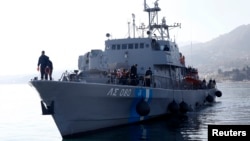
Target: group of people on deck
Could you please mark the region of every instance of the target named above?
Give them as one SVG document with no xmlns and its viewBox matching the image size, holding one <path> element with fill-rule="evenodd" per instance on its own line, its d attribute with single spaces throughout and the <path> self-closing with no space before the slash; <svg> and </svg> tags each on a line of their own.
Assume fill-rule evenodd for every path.
<svg viewBox="0 0 250 141">
<path fill-rule="evenodd" d="M 139 65 L 135 64 L 131 66 L 130 70 L 122 69 L 115 70 L 116 79 L 117 77 L 118 79 L 120 84 L 127 85 L 127 84 L 135 86 L 139 84 L 139 80 L 142 78 L 139 78 L 137 71 L 137 66 Z M 151 68 L 149 67 L 145 74 L 143 81 L 143 85 L 149 87 L 150 87 L 151 84 L 152 74 Z"/>
<path fill-rule="evenodd" d="M 42 80 L 52 80 L 53 62 L 52 64 L 52 62 L 46 54 L 45 56 L 45 51 L 43 51 L 42 50 L 41 55 L 38 60 L 37 69 L 37 71 L 40 71 L 41 79 Z"/>
</svg>

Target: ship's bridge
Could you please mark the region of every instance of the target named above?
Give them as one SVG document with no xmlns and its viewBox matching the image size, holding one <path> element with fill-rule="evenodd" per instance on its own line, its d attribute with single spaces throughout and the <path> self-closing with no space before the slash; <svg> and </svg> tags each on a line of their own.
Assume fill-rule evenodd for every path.
<svg viewBox="0 0 250 141">
<path fill-rule="evenodd" d="M 174 47 L 177 48 L 179 47 L 175 44 L 176 43 L 170 41 L 160 40 L 148 38 L 131 38 L 127 39 L 117 39 L 107 40 L 105 43 L 105 51 L 112 51 L 129 50 L 139 50 L 148 49 L 156 51 L 173 51 L 175 50 Z"/>
<path fill-rule="evenodd" d="M 128 69 L 128 68 L 134 64 L 138 64 L 140 66 L 139 67 L 138 71 L 143 73 L 149 67 L 154 68 L 154 65 L 159 64 L 171 65 L 176 66 L 183 66 L 180 62 L 180 53 L 178 47 L 175 42 L 174 42 L 167 40 L 159 40 L 152 38 L 129 38 L 125 39 L 118 39 L 106 40 L 105 45 L 105 50 L 102 54 L 107 57 L 107 64 L 112 64 L 112 66 L 118 66 L 114 64 L 124 64 L 123 66 Z"/>
</svg>

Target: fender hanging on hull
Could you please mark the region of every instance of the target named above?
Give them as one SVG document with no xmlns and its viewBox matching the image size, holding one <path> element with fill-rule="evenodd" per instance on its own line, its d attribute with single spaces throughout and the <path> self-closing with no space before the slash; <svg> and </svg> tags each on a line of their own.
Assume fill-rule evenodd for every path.
<svg viewBox="0 0 250 141">
<path fill-rule="evenodd" d="M 189 108 L 187 103 L 183 101 L 179 104 L 180 110 L 181 113 L 185 113 L 189 111 Z"/>
<path fill-rule="evenodd" d="M 175 100 L 173 100 L 168 106 L 168 110 L 172 113 L 178 113 L 179 109 L 179 105 L 177 104 Z"/>
<path fill-rule="evenodd" d="M 218 91 L 215 92 L 215 94 L 217 97 L 221 97 L 222 96 L 222 92 L 218 90 Z"/>
<path fill-rule="evenodd" d="M 145 100 L 142 99 L 139 103 L 138 101 L 138 104 L 136 106 L 136 112 L 141 116 L 147 116 L 150 112 L 150 108 L 148 104 Z"/>
<path fill-rule="evenodd" d="M 207 95 L 206 100 L 211 103 L 212 102 L 214 102 L 214 97 L 210 95 Z"/>
</svg>

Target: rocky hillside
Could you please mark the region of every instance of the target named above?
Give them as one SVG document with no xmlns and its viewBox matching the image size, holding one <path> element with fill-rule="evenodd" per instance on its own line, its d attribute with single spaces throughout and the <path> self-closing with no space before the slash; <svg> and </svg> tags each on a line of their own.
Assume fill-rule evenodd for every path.
<svg viewBox="0 0 250 141">
<path fill-rule="evenodd" d="M 218 70 L 223 71 L 227 71 L 235 69 L 241 69 L 247 66 L 250 66 L 250 24 L 246 25 L 243 25 L 236 28 L 230 32 L 220 36 L 210 41 L 203 43 L 198 43 L 190 45 L 180 47 L 180 51 L 184 54 L 185 54 L 187 65 L 190 65 L 199 69 L 199 71 L 203 76 L 205 75 L 209 77 L 209 76 L 213 75 L 214 76 L 217 72 L 218 74 Z"/>
</svg>

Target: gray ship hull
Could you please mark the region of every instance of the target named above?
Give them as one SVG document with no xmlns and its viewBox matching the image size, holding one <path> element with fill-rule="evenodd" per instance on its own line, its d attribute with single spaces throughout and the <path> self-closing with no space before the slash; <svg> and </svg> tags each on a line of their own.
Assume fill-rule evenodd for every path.
<svg viewBox="0 0 250 141">
<path fill-rule="evenodd" d="M 42 81 L 34 80 L 29 83 L 36 89 L 40 96 L 43 110 L 43 114 L 51 114 L 63 138 L 64 137 L 73 136 L 77 134 L 100 129 L 110 127 L 138 122 L 171 113 L 169 109 L 170 104 L 174 101 L 179 105 L 183 100 L 188 106 L 188 110 L 195 110 L 206 103 L 208 96 L 214 101 L 216 96 L 215 94 L 217 90 L 216 88 L 209 89 L 187 90 L 179 90 L 155 88 L 143 87 L 139 86 L 119 85 L 77 82 L 55 81 Z"/>
</svg>

